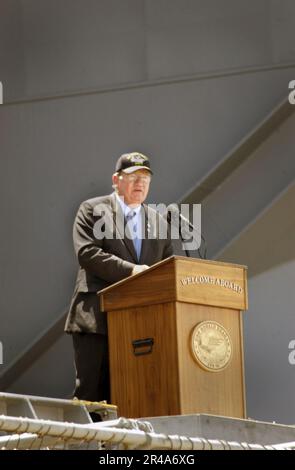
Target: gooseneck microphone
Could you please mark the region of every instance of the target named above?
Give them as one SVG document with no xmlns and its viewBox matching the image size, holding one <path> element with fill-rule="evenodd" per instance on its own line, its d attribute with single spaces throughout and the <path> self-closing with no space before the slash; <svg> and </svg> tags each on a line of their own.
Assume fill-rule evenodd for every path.
<svg viewBox="0 0 295 470">
<path fill-rule="evenodd" d="M 192 239 L 193 235 L 189 232 L 186 232 L 191 235 L 190 239 L 184 239 L 183 234 L 182 228 L 186 226 L 190 228 L 194 232 L 200 236 L 203 243 L 204 250 L 203 255 L 201 254 L 200 245 L 197 250 L 200 258 L 203 259 L 207 259 L 207 246 L 206 241 L 200 230 L 193 225 L 190 220 L 183 216 L 177 204 L 173 203 L 168 205 L 166 215 L 167 222 L 171 225 L 169 226 L 177 225 L 179 228 L 179 234 L 184 244 Z M 190 257 L 189 251 L 185 247 L 186 257 Z"/>
</svg>

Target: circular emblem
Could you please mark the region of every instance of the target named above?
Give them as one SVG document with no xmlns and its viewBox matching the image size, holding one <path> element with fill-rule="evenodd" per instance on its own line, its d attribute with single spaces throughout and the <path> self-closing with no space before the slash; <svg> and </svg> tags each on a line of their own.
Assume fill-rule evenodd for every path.
<svg viewBox="0 0 295 470">
<path fill-rule="evenodd" d="M 127 158 L 132 162 L 136 164 L 143 164 L 147 159 L 147 157 L 141 154 L 137 153 L 131 153 Z"/>
<path fill-rule="evenodd" d="M 220 324 L 214 321 L 203 321 L 194 328 L 191 339 L 191 347 L 193 356 L 201 367 L 208 371 L 218 372 L 226 368 L 231 359 L 232 353 L 232 341 L 226 329 Z"/>
</svg>

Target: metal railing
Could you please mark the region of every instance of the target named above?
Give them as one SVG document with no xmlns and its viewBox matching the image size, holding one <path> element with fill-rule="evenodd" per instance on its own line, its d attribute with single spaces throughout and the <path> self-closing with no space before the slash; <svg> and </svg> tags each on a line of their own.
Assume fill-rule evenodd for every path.
<svg viewBox="0 0 295 470">
<path fill-rule="evenodd" d="M 142 450 L 150 449 L 173 450 L 279 450 L 288 450 L 295 449 L 295 442 L 280 444 L 265 445 L 213 439 L 206 439 L 199 437 L 190 437 L 155 433 L 150 423 L 140 422 L 135 420 L 121 419 L 102 423 L 82 424 L 8 416 L 0 415 L 0 431 L 5 431 L 7 435 L 0 437 L 0 448 L 5 449 L 87 449 L 104 449 L 106 445 L 112 445 L 111 449 Z"/>
</svg>

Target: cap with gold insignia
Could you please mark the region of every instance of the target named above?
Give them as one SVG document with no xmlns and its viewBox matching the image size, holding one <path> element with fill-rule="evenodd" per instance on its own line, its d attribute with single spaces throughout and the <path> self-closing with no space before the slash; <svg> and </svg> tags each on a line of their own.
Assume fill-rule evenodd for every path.
<svg viewBox="0 0 295 470">
<path fill-rule="evenodd" d="M 127 153 L 120 156 L 116 164 L 115 172 L 123 171 L 125 173 L 132 173 L 135 171 L 145 169 L 149 171 L 152 174 L 150 167 L 150 163 L 148 157 L 138 152 L 134 152 L 130 153 Z"/>
</svg>

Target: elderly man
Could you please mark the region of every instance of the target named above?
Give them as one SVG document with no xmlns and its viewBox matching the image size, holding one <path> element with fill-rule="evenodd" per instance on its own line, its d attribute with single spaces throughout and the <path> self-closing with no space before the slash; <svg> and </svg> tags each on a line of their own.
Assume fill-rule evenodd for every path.
<svg viewBox="0 0 295 470">
<path fill-rule="evenodd" d="M 131 275 L 141 272 L 153 264 L 172 255 L 173 251 L 170 240 L 159 236 L 154 211 L 143 203 L 148 195 L 152 174 L 149 159 L 141 153 L 134 153 L 124 154 L 118 159 L 112 180 L 115 191 L 111 195 L 93 198 L 82 203 L 75 219 L 73 234 L 75 251 L 80 265 L 73 297 L 65 327 L 66 332 L 72 334 L 75 355 L 76 377 L 75 396 L 80 399 L 93 401 L 110 400 L 106 314 L 100 311 L 99 300 L 96 294 L 99 290 Z"/>
</svg>

